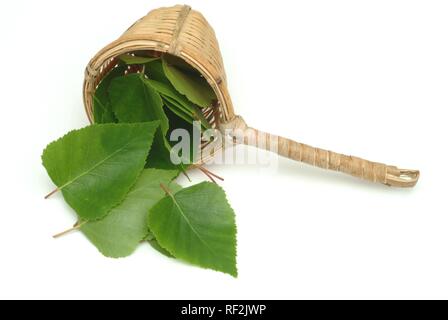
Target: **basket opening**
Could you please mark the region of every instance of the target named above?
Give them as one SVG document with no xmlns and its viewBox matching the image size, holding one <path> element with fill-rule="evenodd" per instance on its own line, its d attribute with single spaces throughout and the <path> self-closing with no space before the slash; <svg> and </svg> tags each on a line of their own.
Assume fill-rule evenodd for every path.
<svg viewBox="0 0 448 320">
<path fill-rule="evenodd" d="M 154 50 L 139 50 L 127 52 L 125 54 L 137 57 L 151 57 L 158 58 L 162 56 L 171 64 L 183 71 L 189 73 L 205 78 L 202 73 L 183 59 L 173 55 Z M 214 103 L 207 107 L 201 109 L 204 116 L 214 129 L 218 128 L 219 124 L 222 120 L 222 114 L 218 98 Z M 95 89 L 96 90 L 99 84 L 106 75 L 121 64 L 119 57 L 114 57 L 104 62 L 104 63 L 100 68 L 100 72 L 96 78 Z M 129 65 L 123 75 L 134 73 L 142 72 L 140 65 Z M 216 93 L 212 86 L 210 86 L 212 90 Z"/>
<path fill-rule="evenodd" d="M 162 56 L 172 65 L 185 72 L 197 75 L 205 79 L 204 75 L 198 70 L 184 60 L 174 55 L 153 50 L 139 50 L 135 51 L 130 51 L 122 54 L 145 58 L 148 57 L 158 58 Z M 205 118 L 210 124 L 213 129 L 219 130 L 219 125 L 223 120 L 220 103 L 217 98 L 211 105 L 200 109 Z M 124 65 L 120 58 L 121 54 L 105 61 L 101 66 L 95 79 L 94 88 L 92 95 L 93 96 L 102 80 L 113 70 L 118 67 Z M 141 64 L 137 64 L 135 65 L 128 65 L 122 75 L 144 72 Z M 200 146 L 200 149 L 204 150 L 210 147 L 213 140 L 209 135 L 205 139 L 204 132 L 202 130 Z M 216 149 L 215 147 L 212 152 L 207 151 L 207 156 L 202 159 L 202 153 L 198 163 L 204 163 L 212 159 L 216 151 L 222 149 L 219 145 Z M 208 84 L 212 89 L 216 93 L 212 86 Z"/>
</svg>

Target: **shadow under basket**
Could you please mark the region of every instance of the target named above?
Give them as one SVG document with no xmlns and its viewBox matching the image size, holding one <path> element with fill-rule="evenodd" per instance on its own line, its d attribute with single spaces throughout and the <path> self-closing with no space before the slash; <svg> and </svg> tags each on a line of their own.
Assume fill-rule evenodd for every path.
<svg viewBox="0 0 448 320">
<path fill-rule="evenodd" d="M 419 176 L 419 170 L 400 169 L 394 166 L 387 165 L 314 147 L 279 136 L 267 133 L 248 127 L 242 117 L 235 115 L 234 110 L 227 86 L 226 76 L 218 43 L 214 31 L 202 14 L 186 6 L 177 5 L 173 7 L 155 9 L 137 21 L 119 38 L 101 50 L 89 63 L 86 69 L 83 93 L 85 108 L 90 121 L 93 122 L 93 95 L 99 83 L 106 74 L 118 64 L 118 56 L 126 53 L 143 52 L 154 55 L 170 54 L 181 59 L 200 72 L 214 90 L 218 100 L 215 104 L 203 109 L 203 113 L 213 126 L 235 142 L 254 146 L 275 152 L 282 156 L 322 168 L 342 172 L 366 180 L 396 187 L 412 187 L 417 183 Z"/>
</svg>

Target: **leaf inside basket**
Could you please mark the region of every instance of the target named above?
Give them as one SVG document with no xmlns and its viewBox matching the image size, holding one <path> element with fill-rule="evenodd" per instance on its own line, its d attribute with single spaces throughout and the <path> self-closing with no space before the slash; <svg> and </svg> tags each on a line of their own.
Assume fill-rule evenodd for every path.
<svg viewBox="0 0 448 320">
<path fill-rule="evenodd" d="M 94 123 L 111 123 L 118 122 L 112 110 L 109 95 L 109 87 L 112 80 L 117 77 L 124 75 L 127 66 L 120 64 L 109 72 L 103 79 L 98 86 L 95 93 L 93 97 L 93 107 Z"/>
<path fill-rule="evenodd" d="M 148 84 L 142 74 L 130 74 L 113 79 L 109 88 L 109 93 L 112 109 L 115 115 L 120 123 L 132 123 L 159 120 L 160 124 L 159 130 L 156 132 L 154 144 L 148 158 L 148 167 L 167 169 L 172 169 L 178 167 L 170 161 L 170 145 L 166 137 L 169 126 L 168 119 L 163 109 L 163 102 L 159 94 Z"/>
<path fill-rule="evenodd" d="M 137 56 L 129 54 L 124 54 L 120 56 L 119 55 L 119 59 L 128 65 L 145 64 L 156 60 L 160 58 L 158 58 Z"/>
<path fill-rule="evenodd" d="M 204 78 L 185 71 L 178 67 L 169 63 L 164 57 L 162 60 L 163 69 L 166 76 L 179 93 L 184 95 L 192 102 L 201 107 L 206 107 L 211 106 L 214 100 L 216 100 L 216 96 L 214 92 L 208 83 Z"/>
</svg>

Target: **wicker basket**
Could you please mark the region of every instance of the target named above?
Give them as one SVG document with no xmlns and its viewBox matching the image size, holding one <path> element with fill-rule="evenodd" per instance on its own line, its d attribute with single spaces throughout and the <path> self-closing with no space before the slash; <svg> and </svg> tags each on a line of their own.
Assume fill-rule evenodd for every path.
<svg viewBox="0 0 448 320">
<path fill-rule="evenodd" d="M 343 172 L 359 178 L 392 186 L 403 187 L 412 187 L 417 183 L 420 171 L 400 169 L 396 167 L 374 162 L 313 147 L 285 138 L 256 130 L 247 126 L 241 117 L 235 115 L 231 99 L 228 91 L 225 72 L 219 47 L 213 30 L 201 13 L 193 10 L 188 6 L 178 6 L 155 9 L 136 22 L 119 38 L 100 51 L 89 63 L 86 69 L 84 86 L 83 91 L 85 108 L 90 121 L 93 121 L 93 94 L 98 84 L 104 76 L 117 65 L 117 57 L 122 54 L 138 51 L 146 51 L 150 53 L 169 53 L 182 59 L 201 73 L 216 93 L 218 101 L 214 106 L 204 109 L 204 113 L 217 129 L 244 132 L 241 142 L 270 150 L 272 146 L 269 141 L 276 141 L 276 152 L 282 156 L 322 168 Z M 267 141 L 260 146 L 257 141 Z"/>
</svg>

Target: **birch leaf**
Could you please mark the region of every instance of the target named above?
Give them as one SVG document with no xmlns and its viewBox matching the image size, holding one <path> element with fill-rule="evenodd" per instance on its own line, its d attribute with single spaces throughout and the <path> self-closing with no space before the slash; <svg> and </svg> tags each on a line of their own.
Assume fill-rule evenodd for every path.
<svg viewBox="0 0 448 320">
<path fill-rule="evenodd" d="M 180 108 L 170 100 L 169 100 L 164 97 L 163 98 L 164 104 L 166 108 L 167 109 L 173 113 L 178 117 L 182 119 L 188 123 L 191 124 L 194 122 L 194 119 L 192 115 Z M 168 112 L 166 111 L 165 111 L 166 113 Z"/>
<path fill-rule="evenodd" d="M 44 151 L 42 157 L 43 164 L 52 180 L 58 187 L 67 202 L 83 220 L 94 220 L 105 216 L 111 208 L 121 202 L 142 171 L 156 130 L 159 122 L 149 122 L 136 124 L 108 124 L 94 125 L 81 129 L 72 131 L 61 138 L 49 144 Z"/>
<path fill-rule="evenodd" d="M 145 239 L 153 249 L 154 249 L 160 253 L 170 258 L 174 258 L 174 256 L 170 254 L 167 250 L 160 246 L 153 234 L 150 232 Z"/>
<path fill-rule="evenodd" d="M 117 122 L 117 120 L 113 113 L 111 106 L 109 97 L 108 92 L 111 81 L 116 77 L 123 76 L 126 69 L 126 65 L 119 65 L 110 71 L 103 79 L 98 86 L 93 97 L 93 101 L 94 109 L 93 107 L 94 123 L 112 123 Z"/>
<path fill-rule="evenodd" d="M 236 262 L 236 230 L 234 213 L 227 201 L 224 191 L 217 185 L 206 181 L 165 197 L 150 209 L 148 219 L 149 228 L 156 238 L 159 244 L 177 258 L 202 267 L 224 272 L 236 277 L 237 273 Z"/>
<path fill-rule="evenodd" d="M 128 54 L 124 54 L 119 56 L 119 59 L 128 65 L 145 64 L 159 59 L 160 58 L 148 57 L 144 57 L 136 56 Z"/>
<path fill-rule="evenodd" d="M 179 115 L 181 112 L 188 115 L 191 119 L 190 121 L 189 121 L 192 125 L 193 121 L 200 121 L 203 128 L 207 129 L 211 128 L 211 126 L 202 113 L 200 109 L 196 106 L 192 104 L 192 105 L 186 108 L 183 106 L 177 101 L 167 96 L 162 95 L 163 101 L 164 101 L 166 106 Z"/>
<path fill-rule="evenodd" d="M 163 109 L 163 102 L 160 96 L 151 86 L 147 84 L 144 78 L 141 74 L 130 74 L 125 76 L 113 79 L 109 89 L 109 93 L 111 100 L 112 108 L 119 122 L 134 123 L 156 120 L 160 120 L 160 129 L 155 133 L 154 143 L 148 158 L 148 163 L 147 167 L 166 169 L 173 169 L 177 167 L 170 162 L 170 146 L 166 138 L 169 127 L 168 119 Z"/>
<path fill-rule="evenodd" d="M 125 76 L 113 79 L 109 88 L 109 94 L 111 101 L 113 111 L 120 122 L 132 123 L 139 122 L 144 122 L 156 120 L 160 120 L 160 127 L 164 136 L 168 129 L 168 120 L 163 111 L 163 102 L 158 93 L 150 86 L 146 84 L 141 74 L 130 74 Z"/>
<path fill-rule="evenodd" d="M 161 59 L 159 59 L 146 64 L 145 65 L 145 73 L 148 78 L 157 81 L 171 86 L 171 83 L 166 76 L 164 72 Z"/>
<path fill-rule="evenodd" d="M 184 118 L 184 120 L 192 122 L 195 120 L 200 121 L 205 129 L 210 128 L 210 125 L 203 115 L 201 110 L 196 105 L 191 102 L 184 96 L 177 92 L 175 88 L 170 84 L 168 84 L 150 79 L 146 79 L 146 82 L 159 93 L 164 101 L 168 101 L 171 103 L 168 105 L 166 104 L 173 112 Z M 187 120 L 184 115 L 186 114 L 189 115 L 190 120 Z"/>
<path fill-rule="evenodd" d="M 164 59 L 162 59 L 162 63 L 164 72 L 166 76 L 177 91 L 182 94 L 186 96 L 190 101 L 194 103 L 200 107 L 207 107 L 211 105 L 216 98 L 216 96 L 214 92 L 208 83 L 203 77 L 199 76 L 186 72 L 175 66 L 170 64 Z"/>
<path fill-rule="evenodd" d="M 187 155 L 183 154 L 183 148 L 177 152 L 177 156 L 181 158 L 184 164 L 190 163 L 194 163 L 198 160 L 197 155 L 199 150 L 199 146 L 201 142 L 200 133 L 200 127 L 193 127 L 197 124 L 193 124 L 191 120 L 190 121 L 186 121 L 181 117 L 178 116 L 167 107 L 166 112 L 169 119 L 170 129 L 168 133 L 168 136 L 173 147 L 180 141 L 178 140 L 170 140 L 176 138 L 171 136 L 174 130 L 180 129 L 184 129 L 188 133 L 189 141 L 189 154 Z M 170 152 L 175 152 L 177 151 L 174 147 Z M 195 128 L 197 130 L 197 134 L 195 136 L 194 132 Z"/>
<path fill-rule="evenodd" d="M 144 238 L 148 235 L 147 221 L 147 217 L 149 209 L 162 198 L 166 195 L 160 187 L 160 183 L 174 187 L 169 183 L 177 176 L 178 171 L 172 170 L 144 169 L 136 183 L 130 190 L 123 202 L 113 208 L 107 216 L 100 220 L 87 222 L 81 226 L 81 230 L 103 255 L 115 258 L 124 257 L 130 255 Z"/>
<path fill-rule="evenodd" d="M 150 79 L 146 79 L 147 83 L 153 88 L 160 94 L 166 96 L 167 96 L 177 101 L 188 110 L 192 104 L 186 97 L 177 92 L 175 88 L 170 84 L 168 84 L 158 81 Z"/>
</svg>

